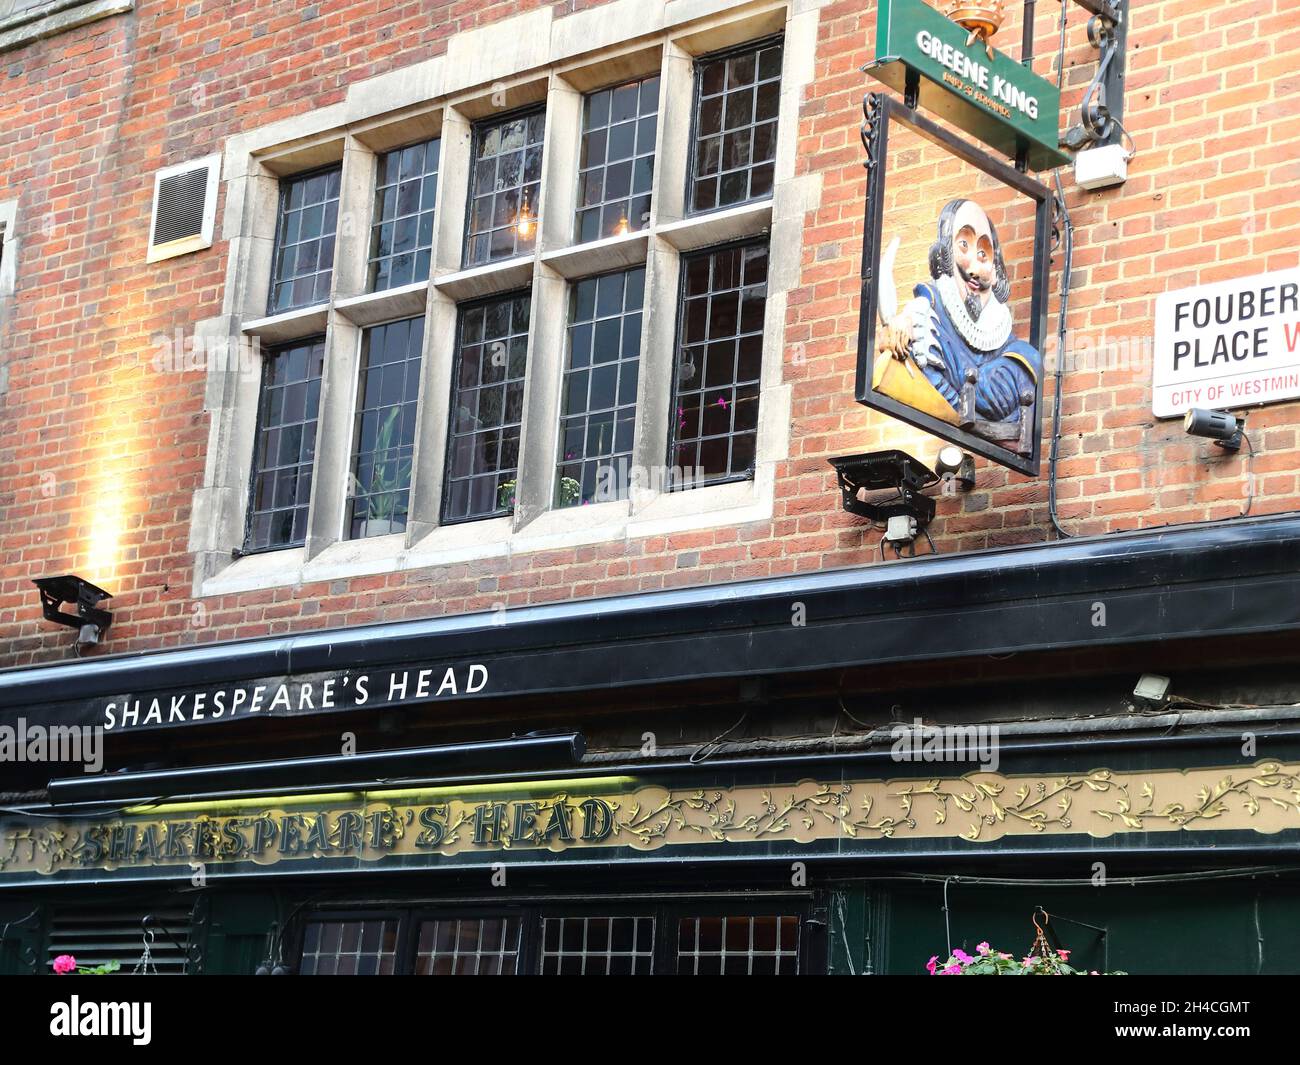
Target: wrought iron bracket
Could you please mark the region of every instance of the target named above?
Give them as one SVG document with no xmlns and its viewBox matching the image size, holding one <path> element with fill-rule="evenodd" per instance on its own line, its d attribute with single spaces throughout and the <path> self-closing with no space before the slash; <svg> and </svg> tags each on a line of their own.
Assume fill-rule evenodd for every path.
<svg viewBox="0 0 1300 1065">
<path fill-rule="evenodd" d="M 1074 0 L 1090 14 L 1087 29 L 1089 43 L 1100 53 L 1097 70 L 1084 95 L 1081 105 L 1080 122 L 1067 131 L 1062 141 L 1063 145 L 1075 151 L 1119 142 L 1123 134 L 1124 91 L 1128 4 L 1130 0 Z"/>
</svg>

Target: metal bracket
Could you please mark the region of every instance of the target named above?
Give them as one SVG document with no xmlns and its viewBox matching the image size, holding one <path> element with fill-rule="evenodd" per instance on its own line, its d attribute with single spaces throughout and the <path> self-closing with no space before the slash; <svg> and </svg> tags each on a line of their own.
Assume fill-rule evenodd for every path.
<svg viewBox="0 0 1300 1065">
<path fill-rule="evenodd" d="M 1098 69 L 1082 98 L 1080 124 L 1069 128 L 1062 141 L 1063 145 L 1075 151 L 1116 143 L 1122 138 L 1128 0 L 1074 0 L 1091 14 L 1087 28 L 1089 43 L 1099 51 Z"/>
</svg>

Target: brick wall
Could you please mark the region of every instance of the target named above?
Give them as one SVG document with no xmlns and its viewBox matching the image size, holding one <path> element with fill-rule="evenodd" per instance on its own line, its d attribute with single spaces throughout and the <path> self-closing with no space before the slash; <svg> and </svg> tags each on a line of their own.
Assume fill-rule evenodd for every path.
<svg viewBox="0 0 1300 1065">
<path fill-rule="evenodd" d="M 202 369 L 186 375 L 147 373 L 153 340 L 221 312 L 227 246 L 148 266 L 144 263 L 154 170 L 218 150 L 229 135 L 341 99 L 347 84 L 442 52 L 450 34 L 543 4 L 459 2 L 322 2 L 308 7 L 286 0 L 138 0 L 133 16 L 114 17 L 0 56 L 0 201 L 17 198 L 21 246 L 17 299 L 2 340 L 9 381 L 0 401 L 0 667 L 68 657 L 71 634 L 42 622 L 30 578 L 72 570 L 109 587 L 116 618 L 104 651 L 117 652 L 301 630 L 875 563 L 879 533 L 841 511 L 826 457 L 899 445 L 930 461 L 937 444 L 852 402 L 864 174 L 857 131 L 866 80 L 857 70 L 872 54 L 875 4 L 849 0 L 823 7 L 814 83 L 800 120 L 799 167 L 823 174 L 822 204 L 807 217 L 802 276 L 788 303 L 786 377 L 794 386 L 791 456 L 779 472 L 773 520 L 742 526 L 194 601 L 188 544 L 190 497 L 202 480 L 208 432 Z M 1126 121 L 1139 150 L 1123 189 L 1089 194 L 1065 182 L 1077 243 L 1068 327 L 1074 344 L 1150 336 L 1155 295 L 1172 288 L 1295 266 L 1300 232 L 1300 49 L 1282 0 L 1136 3 L 1129 37 Z M 1152 419 L 1149 364 L 1123 369 L 1084 358 L 1065 375 L 1059 489 L 1061 524 L 1078 535 L 1239 515 L 1247 502 L 1247 460 L 1184 435 L 1180 422 Z M 941 498 L 932 533 L 941 552 L 1049 539 L 1047 475 L 1028 480 L 980 460 L 975 491 Z M 1252 411 L 1254 514 L 1291 510 L 1300 500 L 1295 403 Z M 1072 123 L 1095 59 L 1083 36 L 1084 13 L 1071 12 L 1063 124 Z M 1056 76 L 1056 5 L 1039 4 L 1037 72 Z M 1020 34 L 1014 16 L 996 43 L 1016 55 Z M 593 4 L 553 3 L 556 15 Z"/>
</svg>

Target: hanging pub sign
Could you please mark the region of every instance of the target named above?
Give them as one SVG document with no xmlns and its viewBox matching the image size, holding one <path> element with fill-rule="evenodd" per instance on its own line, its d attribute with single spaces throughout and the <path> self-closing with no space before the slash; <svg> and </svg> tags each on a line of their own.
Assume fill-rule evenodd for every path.
<svg viewBox="0 0 1300 1065">
<path fill-rule="evenodd" d="M 1002 0 L 963 2 L 949 0 L 944 9 L 951 19 L 920 0 L 878 0 L 875 61 L 865 68 L 867 73 L 908 98 L 910 107 L 924 109 L 1009 157 L 1022 159 L 1030 169 L 1041 170 L 1066 165 L 1072 160 L 1059 149 L 1060 94 L 1055 84 L 992 47 L 988 40 L 1001 22 Z"/>
<path fill-rule="evenodd" d="M 1274 402 L 1300 397 L 1300 267 L 1271 273 L 1177 290 L 1162 294 L 1156 298 L 1154 332 L 1153 412 L 1156 417 L 1182 417 L 1191 407 L 1227 408 Z"/>
<path fill-rule="evenodd" d="M 1051 197 L 1045 186 L 886 95 L 870 93 L 864 102 L 868 181 L 864 234 L 856 400 L 1025 475 L 1036 476 L 1040 463 L 1041 421 L 1051 233 Z"/>
</svg>

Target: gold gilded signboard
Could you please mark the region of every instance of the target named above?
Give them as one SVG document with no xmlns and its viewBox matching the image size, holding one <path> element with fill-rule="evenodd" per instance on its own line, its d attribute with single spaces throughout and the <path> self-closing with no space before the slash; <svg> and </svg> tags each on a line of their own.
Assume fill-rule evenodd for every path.
<svg viewBox="0 0 1300 1065">
<path fill-rule="evenodd" d="M 763 844 L 793 854 L 815 846 L 818 851 L 887 853 L 903 840 L 953 840 L 981 850 L 1015 837 L 1054 837 L 1249 830 L 1269 834 L 1300 827 L 1300 764 L 1262 763 L 1255 766 L 1123 773 L 1100 770 L 1070 775 L 1008 776 L 980 771 L 952 777 L 824 782 L 809 780 L 790 785 L 671 789 L 620 776 L 524 784 L 325 795 L 137 808 L 114 820 L 93 822 L 9 818 L 0 823 L 0 883 L 80 872 L 176 875 L 201 862 L 211 872 L 245 872 L 297 863 L 455 866 L 512 853 L 647 852 L 720 856 L 740 844 Z"/>
</svg>

